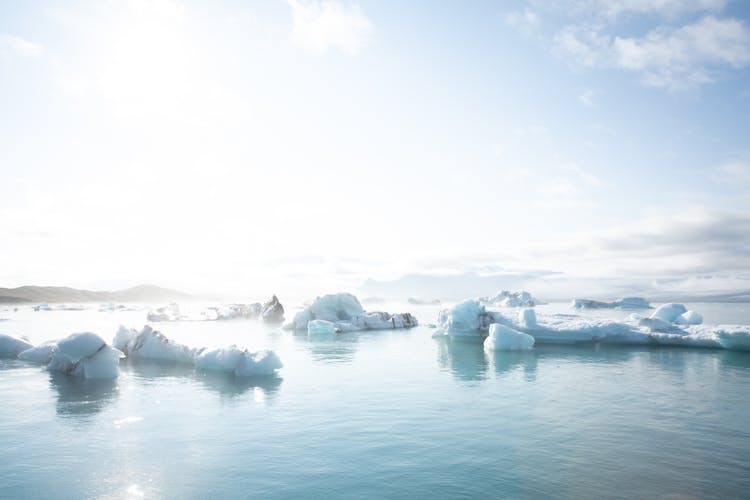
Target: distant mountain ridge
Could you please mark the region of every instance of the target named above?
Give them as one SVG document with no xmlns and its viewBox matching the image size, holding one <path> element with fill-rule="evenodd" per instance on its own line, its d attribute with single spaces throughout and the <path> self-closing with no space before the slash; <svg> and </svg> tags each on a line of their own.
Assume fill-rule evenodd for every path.
<svg viewBox="0 0 750 500">
<path fill-rule="evenodd" d="M 117 291 L 94 291 L 77 289 L 69 287 L 51 286 L 23 286 L 15 288 L 0 288 L 0 303 L 18 303 L 39 302 L 62 303 L 91 302 L 140 302 L 169 301 L 191 299 L 191 295 L 178 291 L 147 284 L 144 284 Z"/>
</svg>

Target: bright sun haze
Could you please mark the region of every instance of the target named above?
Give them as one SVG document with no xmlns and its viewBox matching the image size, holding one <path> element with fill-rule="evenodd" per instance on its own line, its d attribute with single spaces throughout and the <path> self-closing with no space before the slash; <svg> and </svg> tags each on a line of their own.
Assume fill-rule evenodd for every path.
<svg viewBox="0 0 750 500">
<path fill-rule="evenodd" d="M 120 2 L 2 2 L 0 9 L 0 143 L 0 280 L 5 286 L 47 284 L 110 289 L 148 282 L 195 292 L 266 293 L 279 290 L 302 294 L 357 288 L 368 279 L 394 281 L 409 273 L 430 276 L 515 275 L 539 294 L 560 297 L 581 291 L 728 294 L 750 289 L 750 157 L 746 129 L 750 108 L 750 31 L 747 6 L 741 2 L 534 2 L 410 3 L 313 1 L 194 2 L 132 0 Z"/>
</svg>

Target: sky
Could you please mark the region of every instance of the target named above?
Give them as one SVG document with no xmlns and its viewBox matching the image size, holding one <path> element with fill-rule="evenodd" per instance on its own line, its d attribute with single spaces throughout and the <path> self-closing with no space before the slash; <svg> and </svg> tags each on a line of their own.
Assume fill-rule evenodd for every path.
<svg viewBox="0 0 750 500">
<path fill-rule="evenodd" d="M 111 290 L 148 282 L 191 292 L 266 294 L 276 291 L 304 295 L 357 289 L 367 280 L 396 281 L 413 275 L 450 278 L 503 275 L 541 295 L 610 295 L 623 292 L 732 294 L 750 291 L 750 3 L 735 0 L 540 0 L 497 2 L 343 0 L 176 1 L 2 1 L 0 8 L 0 286 L 59 285 Z"/>
</svg>

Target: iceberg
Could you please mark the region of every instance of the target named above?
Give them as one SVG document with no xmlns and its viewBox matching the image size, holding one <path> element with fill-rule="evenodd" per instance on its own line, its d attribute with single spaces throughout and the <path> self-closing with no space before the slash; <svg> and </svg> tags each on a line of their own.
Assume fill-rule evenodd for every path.
<svg viewBox="0 0 750 500">
<path fill-rule="evenodd" d="M 94 333 L 85 332 L 73 334 L 57 342 L 56 348 L 52 353 L 47 369 L 51 371 L 89 378 L 116 378 L 119 373 L 119 361 L 123 356 L 122 352 L 107 345 L 103 339 Z"/>
<path fill-rule="evenodd" d="M 650 303 L 642 297 L 627 297 L 611 302 L 607 302 L 588 299 L 573 299 L 573 307 L 577 309 L 610 308 L 627 309 L 650 309 L 651 307 Z"/>
<path fill-rule="evenodd" d="M 171 303 L 167 306 L 161 307 L 154 310 L 149 310 L 147 314 L 147 320 L 152 322 L 173 321 L 177 321 L 184 318 L 183 317 L 180 312 L 179 304 Z"/>
<path fill-rule="evenodd" d="M 147 325 L 136 335 L 134 330 L 129 330 L 121 326 L 117 332 L 113 344 L 123 352 L 129 361 L 152 360 L 176 363 L 182 363 L 193 364 L 195 351 L 184 345 L 169 339 L 160 332 L 154 330 Z"/>
<path fill-rule="evenodd" d="M 525 308 L 519 311 L 518 320 L 518 324 L 526 328 L 534 328 L 537 324 L 537 319 L 535 310 L 531 308 Z"/>
<path fill-rule="evenodd" d="M 500 324 L 490 324 L 489 334 L 483 344 L 485 350 L 493 351 L 498 350 L 530 350 L 534 347 L 535 340 L 533 336 L 523 333 Z"/>
<path fill-rule="evenodd" d="M 341 333 L 343 331 L 336 327 L 335 323 L 329 321 L 323 320 L 312 320 L 308 322 L 307 329 L 307 333 L 309 338 L 316 337 L 324 337 L 331 336 L 337 333 Z"/>
<path fill-rule="evenodd" d="M 38 364 L 49 364 L 53 354 L 57 349 L 58 340 L 53 340 L 51 341 L 47 341 L 37 346 L 32 347 L 18 354 L 18 359 Z"/>
<path fill-rule="evenodd" d="M 504 290 L 499 292 L 493 297 L 483 297 L 478 300 L 481 302 L 492 306 L 507 307 L 533 307 L 540 302 L 533 298 L 530 293 L 522 290 L 521 291 L 513 292 Z"/>
<path fill-rule="evenodd" d="M 264 322 L 271 323 L 282 323 L 284 320 L 284 309 L 276 295 L 273 295 L 271 299 L 262 306 L 261 317 Z"/>
<path fill-rule="evenodd" d="M 438 318 L 438 328 L 433 335 L 435 337 L 448 335 L 455 337 L 475 337 L 487 332 L 491 323 L 507 323 L 507 319 L 500 313 L 486 310 L 485 306 L 476 299 L 468 299 L 456 304 L 451 308 L 440 311 Z"/>
<path fill-rule="evenodd" d="M 701 314 L 691 310 L 689 310 L 682 314 L 675 319 L 675 323 L 679 325 L 698 325 L 703 323 L 703 318 Z"/>
<path fill-rule="evenodd" d="M 5 334 L 0 334 L 0 358 L 17 358 L 20 353 L 34 346 L 26 340 Z"/>
<path fill-rule="evenodd" d="M 212 308 L 216 311 L 216 319 L 221 320 L 240 319 L 256 319 L 261 313 L 263 306 L 259 303 L 244 304 L 240 303 L 227 304 L 229 305 L 216 308 Z"/>
<path fill-rule="evenodd" d="M 686 308 L 683 304 L 673 303 L 667 303 L 658 307 L 651 316 L 651 318 L 656 318 L 664 321 L 668 323 L 674 323 L 678 317 L 687 312 Z"/>
<path fill-rule="evenodd" d="M 345 332 L 379 329 L 387 329 L 408 328 L 417 326 L 418 322 L 416 318 L 409 313 L 366 312 L 354 295 L 347 293 L 325 295 L 316 298 L 312 304 L 296 314 L 294 318 L 285 328 L 296 330 L 308 330 L 308 324 L 314 320 L 322 320 L 332 323 L 336 329 Z"/>
<path fill-rule="evenodd" d="M 195 357 L 195 367 L 202 370 L 214 370 L 232 373 L 238 377 L 273 375 L 276 370 L 284 367 L 275 352 L 266 350 L 255 352 L 251 352 L 233 345 L 229 347 L 199 351 Z"/>
</svg>

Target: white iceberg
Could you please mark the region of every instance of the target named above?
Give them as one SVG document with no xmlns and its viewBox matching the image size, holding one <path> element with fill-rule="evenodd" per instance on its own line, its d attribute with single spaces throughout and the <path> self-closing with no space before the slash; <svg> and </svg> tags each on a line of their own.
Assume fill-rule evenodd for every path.
<svg viewBox="0 0 750 500">
<path fill-rule="evenodd" d="M 148 311 L 147 316 L 147 320 L 153 322 L 174 321 L 178 321 L 184 318 L 180 311 L 179 305 L 175 303 L 170 303 L 169 305 Z"/>
<path fill-rule="evenodd" d="M 88 378 L 113 378 L 119 375 L 119 359 L 123 357 L 122 352 L 107 345 L 103 339 L 94 333 L 86 332 L 73 334 L 57 342 L 57 348 L 53 351 L 47 370 Z"/>
<path fill-rule="evenodd" d="M 36 346 L 30 348 L 18 354 L 18 359 L 39 364 L 48 364 L 51 360 L 53 354 L 57 349 L 58 340 L 53 340 L 44 342 Z"/>
<path fill-rule="evenodd" d="M 229 347 L 199 351 L 195 357 L 195 367 L 202 370 L 214 370 L 232 373 L 236 376 L 241 377 L 273 375 L 277 369 L 283 368 L 283 364 L 274 351 L 265 350 L 256 352 L 251 352 L 233 345 Z"/>
<path fill-rule="evenodd" d="M 525 328 L 532 328 L 537 326 L 537 319 L 535 310 L 531 308 L 524 308 L 519 311 L 518 319 L 519 325 Z"/>
<path fill-rule="evenodd" d="M 320 337 L 327 337 L 343 331 L 336 327 L 335 323 L 324 320 L 312 320 L 308 322 L 307 329 L 307 333 L 309 338 Z"/>
<path fill-rule="evenodd" d="M 651 318 L 657 318 L 669 323 L 674 323 L 679 316 L 687 312 L 686 308 L 683 304 L 673 303 L 667 303 L 658 307 L 651 316 Z"/>
<path fill-rule="evenodd" d="M 533 307 L 541 302 L 533 298 L 529 292 L 523 290 L 514 292 L 504 290 L 499 292 L 493 297 L 483 297 L 478 300 L 481 302 L 492 306 L 505 307 Z"/>
<path fill-rule="evenodd" d="M 469 299 L 458 303 L 449 309 L 445 309 L 440 312 L 438 318 L 438 330 L 432 335 L 436 337 L 445 335 L 462 337 L 467 336 L 478 336 L 486 332 L 489 328 L 490 324 L 500 322 L 507 323 L 508 321 L 503 315 L 497 312 L 487 311 L 484 305 L 478 299 Z"/>
<path fill-rule="evenodd" d="M 122 350 L 128 360 L 134 361 L 143 360 L 149 360 L 193 364 L 195 351 L 189 347 L 169 339 L 160 332 L 154 330 L 147 325 L 138 333 L 134 335 L 134 330 L 129 330 L 121 326 L 116 334 L 113 344 Z"/>
<path fill-rule="evenodd" d="M 534 347 L 535 340 L 532 336 L 515 330 L 500 324 L 491 324 L 488 337 L 484 341 L 483 345 L 485 350 L 495 351 L 496 350 L 530 350 Z"/>
<path fill-rule="evenodd" d="M 699 325 L 703 323 L 703 318 L 701 314 L 691 310 L 687 311 L 676 318 L 674 322 L 679 325 Z"/>
<path fill-rule="evenodd" d="M 33 347 L 33 344 L 24 339 L 5 334 L 0 334 L 0 358 L 17 358 L 20 353 L 28 349 Z"/>
<path fill-rule="evenodd" d="M 573 306 L 577 309 L 610 308 L 625 309 L 650 309 L 651 307 L 650 303 L 642 297 L 627 297 L 611 302 L 607 302 L 588 299 L 573 299 Z"/>
<path fill-rule="evenodd" d="M 378 329 L 386 329 L 407 328 L 419 325 L 417 319 L 409 313 L 365 312 L 355 295 L 347 293 L 340 293 L 317 297 L 312 304 L 296 314 L 293 320 L 285 327 L 296 330 L 307 330 L 310 322 L 314 320 L 323 320 L 334 324 L 335 328 L 345 332 Z"/>
</svg>

